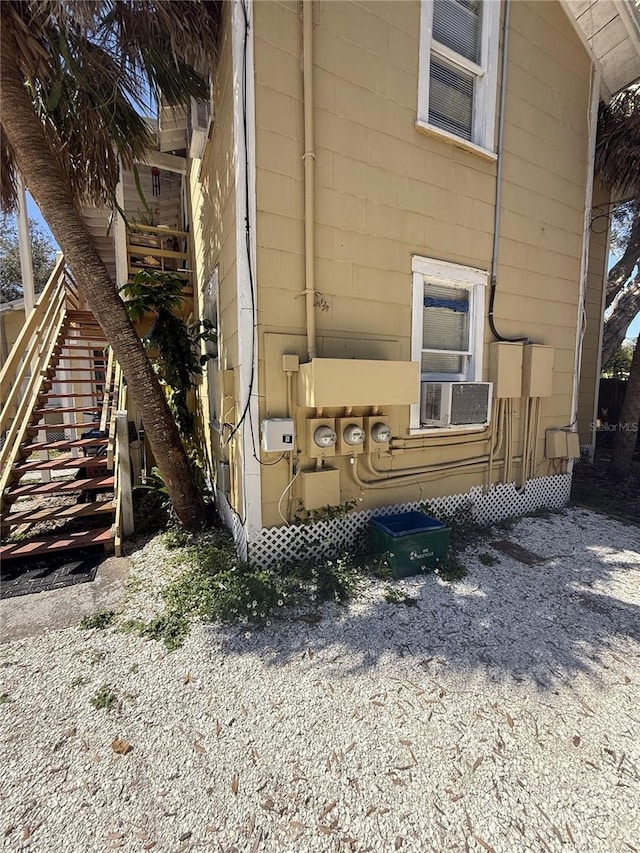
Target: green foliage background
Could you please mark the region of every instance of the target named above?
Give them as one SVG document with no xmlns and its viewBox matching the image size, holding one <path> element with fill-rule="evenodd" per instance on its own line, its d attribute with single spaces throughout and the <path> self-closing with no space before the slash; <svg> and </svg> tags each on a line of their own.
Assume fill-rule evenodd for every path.
<svg viewBox="0 0 640 853">
<path fill-rule="evenodd" d="M 22 297 L 22 283 L 17 228 L 17 222 L 15 216 L 6 215 L 2 217 L 0 232 L 0 302 L 4 303 L 18 299 Z M 29 220 L 31 236 L 35 292 L 38 293 L 42 291 L 55 265 L 55 247 L 36 220 Z"/>
</svg>

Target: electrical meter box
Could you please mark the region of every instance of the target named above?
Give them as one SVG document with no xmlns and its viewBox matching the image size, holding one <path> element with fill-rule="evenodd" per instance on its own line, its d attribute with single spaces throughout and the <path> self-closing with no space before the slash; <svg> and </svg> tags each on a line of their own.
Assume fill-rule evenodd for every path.
<svg viewBox="0 0 640 853">
<path fill-rule="evenodd" d="M 563 430 L 555 429 L 547 429 L 545 435 L 545 450 L 546 458 L 551 459 L 566 459 L 568 456 L 567 433 Z"/>
<path fill-rule="evenodd" d="M 526 344 L 524 350 L 522 380 L 522 390 L 521 394 L 523 398 L 547 397 L 552 395 L 554 352 L 554 347 L 535 344 Z"/>
<path fill-rule="evenodd" d="M 523 343 L 507 342 L 494 342 L 489 345 L 490 361 L 489 376 L 493 386 L 493 395 L 497 398 L 520 398 L 522 386 Z"/>
<path fill-rule="evenodd" d="M 302 498 L 305 509 L 310 510 L 323 508 L 329 506 L 337 506 L 340 502 L 340 472 L 336 469 L 325 468 L 318 470 L 301 472 Z"/>
<path fill-rule="evenodd" d="M 580 459 L 580 445 L 578 432 L 567 432 L 567 450 L 569 459 Z"/>
<path fill-rule="evenodd" d="M 545 452 L 548 459 L 560 458 L 563 459 L 573 459 L 580 458 L 580 450 L 579 437 L 578 433 L 569 430 L 557 429 L 547 429 L 545 435 Z"/>
<path fill-rule="evenodd" d="M 270 418 L 262 421 L 261 428 L 261 444 L 263 452 L 284 452 L 294 450 L 295 427 L 293 419 L 289 418 Z"/>
</svg>

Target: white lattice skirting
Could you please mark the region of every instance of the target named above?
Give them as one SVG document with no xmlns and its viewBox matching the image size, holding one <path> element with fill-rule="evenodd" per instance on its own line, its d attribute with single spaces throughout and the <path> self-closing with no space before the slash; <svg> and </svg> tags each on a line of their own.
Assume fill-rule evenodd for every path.
<svg viewBox="0 0 640 853">
<path fill-rule="evenodd" d="M 223 522 L 231 531 L 239 558 L 242 560 L 247 560 L 247 541 L 244 527 L 240 518 L 232 509 L 227 497 L 222 491 L 217 491 L 217 507 Z"/>
<path fill-rule="evenodd" d="M 354 548 L 366 533 L 367 524 L 370 516 L 383 516 L 399 512 L 419 509 L 425 502 L 411 502 L 377 509 L 351 513 L 343 517 L 308 525 L 292 525 L 288 527 L 263 528 L 248 544 L 248 558 L 256 565 L 265 566 L 281 560 L 289 561 L 311 556 L 318 556 L 328 550 L 348 550 Z M 429 499 L 429 506 L 451 515 L 461 504 L 471 502 L 473 517 L 480 523 L 489 524 L 505 518 L 527 514 L 541 507 L 564 507 L 569 501 L 571 485 L 571 474 L 565 474 L 529 480 L 524 492 L 519 493 L 513 484 L 501 484 L 484 494 L 482 487 L 476 487 L 466 494 Z M 238 526 L 239 521 L 229 508 L 229 514 Z"/>
</svg>

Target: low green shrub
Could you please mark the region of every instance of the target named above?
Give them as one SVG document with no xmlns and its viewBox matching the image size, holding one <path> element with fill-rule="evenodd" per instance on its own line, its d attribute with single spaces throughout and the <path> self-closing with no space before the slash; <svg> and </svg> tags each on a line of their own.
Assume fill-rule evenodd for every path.
<svg viewBox="0 0 640 853">
<path fill-rule="evenodd" d="M 91 616 L 87 616 L 82 619 L 80 623 L 80 627 L 85 630 L 96 629 L 105 629 L 109 627 L 114 623 L 116 616 L 116 612 L 113 610 L 109 610 L 100 612 Z"/>
</svg>

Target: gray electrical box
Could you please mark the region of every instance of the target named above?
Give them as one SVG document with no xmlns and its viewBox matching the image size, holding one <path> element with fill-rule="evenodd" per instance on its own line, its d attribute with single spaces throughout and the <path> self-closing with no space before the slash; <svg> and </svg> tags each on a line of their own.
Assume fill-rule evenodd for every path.
<svg viewBox="0 0 640 853">
<path fill-rule="evenodd" d="M 295 430 L 293 418 L 270 418 L 262 420 L 261 429 L 261 444 L 263 452 L 284 452 L 294 450 L 294 444 Z"/>
</svg>

